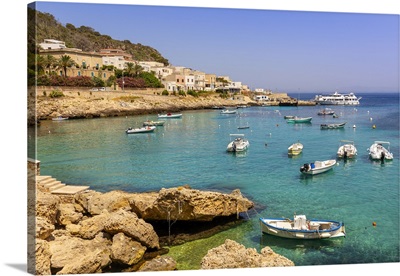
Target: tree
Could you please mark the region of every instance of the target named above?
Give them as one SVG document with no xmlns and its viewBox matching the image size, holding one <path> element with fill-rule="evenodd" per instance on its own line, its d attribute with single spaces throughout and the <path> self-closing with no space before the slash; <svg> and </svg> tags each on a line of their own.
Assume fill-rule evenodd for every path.
<svg viewBox="0 0 400 276">
<path fill-rule="evenodd" d="M 135 64 L 133 68 L 133 70 L 135 77 L 138 77 L 140 73 L 144 70 L 144 68 L 136 62 L 135 63 Z"/>
<path fill-rule="evenodd" d="M 134 63 L 130 62 L 129 62 L 127 63 L 126 64 L 126 75 L 128 76 L 132 76 L 132 72 L 134 72 L 134 65 L 135 67 Z"/>
<path fill-rule="evenodd" d="M 107 86 L 113 86 L 114 90 L 116 90 L 117 79 L 115 75 L 111 75 L 108 79 L 107 82 Z"/>
<path fill-rule="evenodd" d="M 49 74 L 51 73 L 51 69 L 57 67 L 57 60 L 54 56 L 50 55 L 46 55 L 44 58 L 44 62 L 45 68 L 49 69 Z"/>
<path fill-rule="evenodd" d="M 70 67 L 76 64 L 72 59 L 70 56 L 66 55 L 62 55 L 58 61 L 58 63 L 59 67 L 63 68 L 65 78 L 66 76 L 67 78 L 67 67 Z"/>
<path fill-rule="evenodd" d="M 43 56 L 37 55 L 36 56 L 36 62 L 35 60 L 36 65 L 36 69 L 37 75 L 41 75 L 44 74 L 44 68 L 46 67 L 45 62 L 45 58 Z"/>
</svg>

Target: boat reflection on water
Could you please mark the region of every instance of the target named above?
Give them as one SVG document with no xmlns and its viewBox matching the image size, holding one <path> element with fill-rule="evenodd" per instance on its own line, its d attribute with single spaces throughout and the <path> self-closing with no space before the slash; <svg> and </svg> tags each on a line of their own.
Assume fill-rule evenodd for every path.
<svg viewBox="0 0 400 276">
<path fill-rule="evenodd" d="M 335 247 L 341 247 L 343 244 L 345 239 L 289 239 L 271 235 L 261 234 L 260 239 L 260 250 L 268 245 L 271 249 L 275 251 L 275 248 L 283 248 L 289 250 L 302 250 L 306 251 L 311 250 L 321 250 L 325 252 L 329 252 L 333 251 Z"/>
</svg>

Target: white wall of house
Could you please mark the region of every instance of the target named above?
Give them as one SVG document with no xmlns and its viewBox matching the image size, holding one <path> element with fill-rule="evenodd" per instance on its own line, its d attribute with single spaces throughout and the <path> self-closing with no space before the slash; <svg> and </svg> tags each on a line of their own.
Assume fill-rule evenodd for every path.
<svg viewBox="0 0 400 276">
<path fill-rule="evenodd" d="M 256 95 L 254 98 L 254 100 L 259 101 L 268 101 L 269 99 L 270 98 L 266 95 Z"/>
<path fill-rule="evenodd" d="M 167 82 L 163 82 L 164 86 L 168 92 L 173 92 L 178 91 L 178 89 L 177 85 L 175 81 L 165 81 Z"/>
<path fill-rule="evenodd" d="M 173 74 L 173 68 L 162 66 L 164 67 L 152 67 L 151 66 L 150 71 L 154 71 L 156 76 L 160 78 L 166 77 L 167 76 Z"/>
<path fill-rule="evenodd" d="M 194 75 L 185 75 L 184 77 L 185 83 L 184 81 L 185 86 L 185 90 L 194 90 L 195 88 L 195 79 Z"/>
<path fill-rule="evenodd" d="M 163 63 L 152 61 L 139 61 L 138 64 L 142 66 L 143 68 L 143 66 L 158 67 L 163 67 L 164 65 Z"/>
<path fill-rule="evenodd" d="M 51 39 L 44 39 L 44 42 L 39 44 L 39 46 L 43 49 L 62 49 L 66 48 L 65 43 L 66 42 L 62 41 Z"/>
<path fill-rule="evenodd" d="M 107 66 L 112 65 L 116 67 L 116 68 L 121 70 L 124 69 L 125 63 L 126 62 L 123 56 L 103 56 L 102 59 L 102 63 Z"/>
<path fill-rule="evenodd" d="M 200 71 L 196 71 L 194 72 L 195 84 L 195 89 L 198 90 L 204 90 L 205 86 L 205 73 Z"/>
</svg>

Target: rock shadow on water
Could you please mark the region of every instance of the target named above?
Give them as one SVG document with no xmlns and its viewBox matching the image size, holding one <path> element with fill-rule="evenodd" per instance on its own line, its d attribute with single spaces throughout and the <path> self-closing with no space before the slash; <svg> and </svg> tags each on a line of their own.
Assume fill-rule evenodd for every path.
<svg viewBox="0 0 400 276">
<path fill-rule="evenodd" d="M 151 224 L 159 237 L 159 242 L 161 246 L 174 246 L 183 244 L 190 241 L 206 238 L 239 225 L 246 221 L 248 215 L 240 213 L 239 218 L 235 215 L 224 217 L 217 217 L 210 221 L 171 221 L 169 222 L 165 220 L 161 221 L 146 221 Z"/>
</svg>

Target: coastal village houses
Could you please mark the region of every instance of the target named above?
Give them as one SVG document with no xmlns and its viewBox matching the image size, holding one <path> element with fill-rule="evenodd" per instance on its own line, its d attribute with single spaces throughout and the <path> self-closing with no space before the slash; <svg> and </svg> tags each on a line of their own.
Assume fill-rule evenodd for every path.
<svg viewBox="0 0 400 276">
<path fill-rule="evenodd" d="M 166 66 L 162 63 L 153 61 L 137 61 L 133 60 L 131 55 L 120 49 L 102 49 L 98 52 L 86 52 L 76 48 L 69 48 L 65 46 L 65 42 L 52 39 L 44 39 L 43 43 L 39 43 L 40 49 L 39 54 L 44 56 L 51 55 L 57 59 L 64 55 L 69 55 L 76 65 L 67 69 L 67 76 L 81 76 L 98 77 L 105 81 L 111 76 L 114 75 L 114 71 L 110 69 L 103 70 L 103 65 L 107 66 L 111 65 L 118 69 L 123 70 L 128 62 L 136 63 L 142 67 L 144 72 L 153 72 L 156 77 L 160 80 L 168 92 L 173 92 L 193 90 L 200 91 L 213 91 L 217 89 L 235 94 L 247 89 L 241 82 L 234 82 L 227 76 L 218 77 L 214 74 L 210 74 L 182 66 L 174 66 L 170 65 Z M 49 69 L 44 73 L 48 74 L 55 73 L 59 75 L 64 75 L 63 70 L 53 68 L 53 70 Z M 216 79 L 223 79 L 223 82 Z"/>
</svg>

